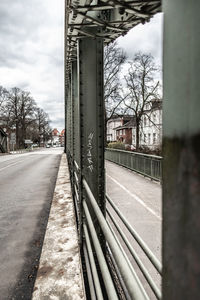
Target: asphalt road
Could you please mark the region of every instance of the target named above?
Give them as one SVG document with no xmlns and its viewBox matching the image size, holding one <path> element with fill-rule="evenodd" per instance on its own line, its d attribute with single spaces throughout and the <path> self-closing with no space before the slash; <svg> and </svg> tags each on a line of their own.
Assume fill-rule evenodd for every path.
<svg viewBox="0 0 200 300">
<path fill-rule="evenodd" d="M 63 148 L 53 148 L 51 149 L 46 149 L 24 154 L 8 155 L 0 156 L 0 300 L 17 299 L 23 299 L 30 300 L 38 265 L 49 213 L 57 176 L 61 155 Z"/>
<path fill-rule="evenodd" d="M 158 183 L 142 176 L 125 168 L 106 160 L 106 189 L 107 193 L 126 218 L 131 225 L 142 238 L 157 258 L 161 261 L 162 217 L 161 185 Z M 146 256 L 132 237 L 128 232 L 111 207 L 107 204 L 109 209 L 128 238 L 129 241 L 139 256 L 145 266 L 156 283 L 159 288 L 161 285 L 161 280 L 160 276 L 149 261 Z M 139 270 L 134 260 L 127 249 L 126 252 L 148 294 L 151 300 L 156 298 L 151 291 L 144 277 Z M 126 248 L 121 239 L 120 239 L 125 250 Z"/>
</svg>

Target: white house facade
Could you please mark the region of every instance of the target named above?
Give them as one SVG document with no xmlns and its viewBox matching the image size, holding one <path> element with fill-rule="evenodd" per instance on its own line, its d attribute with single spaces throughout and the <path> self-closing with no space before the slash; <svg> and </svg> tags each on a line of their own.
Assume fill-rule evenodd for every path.
<svg viewBox="0 0 200 300">
<path fill-rule="evenodd" d="M 151 103 L 153 104 L 148 104 L 146 108 L 142 117 L 140 128 L 140 146 L 145 146 L 153 150 L 161 146 L 162 142 L 162 102 L 159 100 L 155 100 Z M 134 127 L 132 130 L 132 145 L 136 147 L 136 130 Z"/>
</svg>

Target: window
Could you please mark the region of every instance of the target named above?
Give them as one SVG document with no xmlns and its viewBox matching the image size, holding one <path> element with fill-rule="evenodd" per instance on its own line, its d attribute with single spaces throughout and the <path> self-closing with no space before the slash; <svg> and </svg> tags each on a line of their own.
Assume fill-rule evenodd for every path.
<svg viewBox="0 0 200 300">
<path fill-rule="evenodd" d="M 135 135 L 133 135 L 133 142 L 135 145 Z"/>
<path fill-rule="evenodd" d="M 144 126 L 147 126 L 147 119 L 148 118 L 144 117 Z"/>
<path fill-rule="evenodd" d="M 156 142 L 156 133 L 153 133 L 153 144 L 157 143 Z"/>
<path fill-rule="evenodd" d="M 148 143 L 150 146 L 151 142 L 151 133 L 148 133 Z"/>
<path fill-rule="evenodd" d="M 146 143 L 146 134 L 144 134 L 144 143 Z"/>
</svg>

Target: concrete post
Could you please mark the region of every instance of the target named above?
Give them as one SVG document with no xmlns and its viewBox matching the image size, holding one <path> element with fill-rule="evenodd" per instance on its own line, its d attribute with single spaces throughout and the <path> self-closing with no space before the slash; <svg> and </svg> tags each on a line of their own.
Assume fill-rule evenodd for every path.
<svg viewBox="0 0 200 300">
<path fill-rule="evenodd" d="M 200 1 L 174 0 L 173 1 L 163 0 L 164 18 L 164 69 L 163 132 L 164 136 L 163 143 L 164 160 L 163 171 L 163 214 L 164 218 L 163 225 L 163 262 L 164 266 L 163 277 L 163 300 L 183 300 L 199 299 L 200 291 L 200 174 L 200 84 L 199 80 L 200 68 L 200 62 L 199 58 L 200 50 L 200 30 L 199 21 Z"/>
</svg>

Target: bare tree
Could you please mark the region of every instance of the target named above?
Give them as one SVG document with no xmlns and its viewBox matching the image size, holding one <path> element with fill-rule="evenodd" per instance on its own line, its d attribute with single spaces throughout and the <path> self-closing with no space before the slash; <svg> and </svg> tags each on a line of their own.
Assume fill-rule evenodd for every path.
<svg viewBox="0 0 200 300">
<path fill-rule="evenodd" d="M 2 112 L 2 121 L 10 131 L 14 130 L 16 135 L 16 148 L 24 147 L 24 143 L 25 139 L 32 139 L 37 140 L 40 145 L 41 137 L 44 141 L 44 137 L 47 139 L 50 129 L 49 122 L 49 116 L 42 109 L 37 107 L 35 100 L 31 97 L 29 92 L 24 91 L 16 87 L 12 88 L 11 90 L 7 91 L 0 87 L 0 93 L 5 93 L 6 97 L 5 101 L 2 101 L 2 108 L 0 112 Z"/>
<path fill-rule="evenodd" d="M 36 109 L 36 105 L 35 100 L 31 97 L 29 92 L 21 91 L 20 112 L 20 121 L 21 129 L 20 144 L 22 145 L 24 144 L 24 140 L 27 138 L 26 133 L 27 127 L 31 125 L 33 122 L 34 121 L 33 116 Z"/>
<path fill-rule="evenodd" d="M 109 119 L 111 119 L 113 115 L 120 111 L 120 106 L 123 101 L 122 91 L 122 87 L 120 78 L 120 74 L 122 69 L 122 67 L 126 60 L 126 56 L 123 50 L 119 47 L 118 47 L 116 42 L 114 42 L 105 47 L 104 54 L 104 90 L 105 112 L 105 122 L 106 124 Z"/>
<path fill-rule="evenodd" d="M 135 119 L 136 131 L 136 151 L 139 147 L 139 142 L 141 123 L 142 117 L 145 113 L 146 107 L 152 105 L 152 99 L 160 99 L 159 91 L 160 85 L 159 81 L 155 81 L 155 75 L 159 68 L 155 65 L 153 55 L 147 54 L 137 53 L 132 61 L 129 62 L 129 68 L 127 73 L 124 77 L 126 85 L 127 96 L 123 102 L 129 112 L 131 110 Z"/>
<path fill-rule="evenodd" d="M 19 140 L 20 122 L 20 109 L 21 95 L 21 91 L 19 88 L 15 87 L 10 90 L 5 108 L 6 114 L 6 118 L 8 121 L 8 125 L 10 128 L 14 127 L 15 128 L 16 136 L 16 147 L 19 148 Z"/>
<path fill-rule="evenodd" d="M 41 141 L 45 142 L 50 138 L 51 132 L 52 131 L 49 124 L 50 124 L 49 116 L 48 115 L 43 109 L 39 108 L 37 108 L 36 111 L 36 119 L 38 134 L 38 140 L 39 146 L 41 145 Z"/>
<path fill-rule="evenodd" d="M 8 95 L 8 91 L 2 86 L 0 86 L 0 116 L 3 115 L 5 103 L 7 99 Z"/>
</svg>

